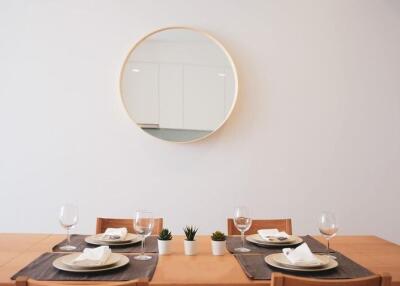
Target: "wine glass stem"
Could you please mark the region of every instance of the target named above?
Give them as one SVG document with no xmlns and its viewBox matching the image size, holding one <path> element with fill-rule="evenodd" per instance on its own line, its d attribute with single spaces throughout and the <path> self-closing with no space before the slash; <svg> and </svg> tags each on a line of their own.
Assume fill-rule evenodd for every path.
<svg viewBox="0 0 400 286">
<path fill-rule="evenodd" d="M 141 252 L 141 256 L 144 256 L 145 250 L 144 252 L 145 244 L 145 238 L 147 237 L 143 236 L 142 243 Z"/>
<path fill-rule="evenodd" d="M 330 239 L 327 239 L 327 254 L 330 255 Z"/>
<path fill-rule="evenodd" d="M 67 229 L 67 245 L 71 245 L 70 233 L 70 229 L 68 227 Z"/>
<path fill-rule="evenodd" d="M 244 248 L 244 231 L 241 231 L 241 236 L 242 244 L 242 248 Z"/>
</svg>

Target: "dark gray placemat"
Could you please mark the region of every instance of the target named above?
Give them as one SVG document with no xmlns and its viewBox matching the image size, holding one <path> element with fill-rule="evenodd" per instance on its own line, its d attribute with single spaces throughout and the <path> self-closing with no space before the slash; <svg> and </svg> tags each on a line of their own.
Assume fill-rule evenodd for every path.
<svg viewBox="0 0 400 286">
<path fill-rule="evenodd" d="M 59 248 L 66 244 L 66 240 L 64 240 L 53 247 L 52 250 L 54 252 L 80 252 L 84 250 L 84 248 L 93 248 L 98 247 L 97 245 L 87 244 L 84 240 L 87 235 L 71 235 L 71 244 L 77 247 L 74 251 L 66 251 Z M 113 252 L 122 253 L 141 253 L 141 242 L 134 244 L 130 245 L 118 246 L 110 246 Z M 156 236 L 148 236 L 145 241 L 145 253 L 158 253 L 158 244 Z"/>
<path fill-rule="evenodd" d="M 45 253 L 12 276 L 11 279 L 15 280 L 19 276 L 26 276 L 37 280 L 48 281 L 79 281 L 86 280 L 109 281 L 125 281 L 134 279 L 145 278 L 149 280 L 152 278 L 156 268 L 158 260 L 158 254 L 151 254 L 152 258 L 151 260 L 143 261 L 134 260 L 134 255 L 127 255 L 130 261 L 128 265 L 120 268 L 97 273 L 76 273 L 59 270 L 55 268 L 52 264 L 55 259 L 66 254 L 56 253 Z"/>
<path fill-rule="evenodd" d="M 294 246 L 260 246 L 245 240 L 245 247 L 251 250 L 250 254 L 251 253 L 257 253 L 270 254 L 274 253 L 281 252 L 282 248 L 289 247 L 296 247 Z M 313 236 L 306 235 L 301 237 L 305 243 L 306 242 L 312 252 L 317 253 L 324 253 L 327 251 L 327 247 L 312 237 Z M 227 249 L 230 253 L 236 253 L 234 249 L 242 246 L 241 238 L 238 236 L 228 236 L 226 245 Z"/>
<path fill-rule="evenodd" d="M 250 279 L 259 280 L 270 280 L 271 278 L 272 272 L 278 272 L 305 277 L 323 279 L 339 279 L 358 278 L 373 275 L 369 270 L 358 264 L 340 253 L 336 252 L 335 255 L 339 264 L 337 268 L 325 271 L 311 273 L 311 272 L 288 271 L 272 267 L 267 264 L 264 259 L 266 255 L 264 254 L 234 254 L 235 257 L 245 273 Z"/>
</svg>

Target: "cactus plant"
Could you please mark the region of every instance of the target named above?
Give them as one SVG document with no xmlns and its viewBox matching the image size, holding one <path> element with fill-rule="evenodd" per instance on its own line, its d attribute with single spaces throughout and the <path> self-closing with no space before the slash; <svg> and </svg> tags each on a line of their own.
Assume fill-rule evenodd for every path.
<svg viewBox="0 0 400 286">
<path fill-rule="evenodd" d="M 172 240 L 172 235 L 171 231 L 167 230 L 169 229 L 164 228 L 164 230 L 163 228 L 159 234 L 158 239 L 159 240 Z"/>
<path fill-rule="evenodd" d="M 226 240 L 226 236 L 223 232 L 219 231 L 214 231 L 216 232 L 212 233 L 211 238 L 214 241 L 224 241 Z"/>
<path fill-rule="evenodd" d="M 193 226 L 187 226 L 184 228 L 184 232 L 186 236 L 186 240 L 189 241 L 194 241 L 195 239 L 196 234 L 198 230 L 198 228 Z"/>
</svg>

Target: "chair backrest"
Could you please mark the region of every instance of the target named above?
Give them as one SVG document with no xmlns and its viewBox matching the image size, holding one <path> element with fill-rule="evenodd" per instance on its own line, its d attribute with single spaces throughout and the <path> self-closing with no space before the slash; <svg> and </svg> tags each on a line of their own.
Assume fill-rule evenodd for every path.
<svg viewBox="0 0 400 286">
<path fill-rule="evenodd" d="M 257 233 L 257 230 L 262 229 L 268 229 L 275 228 L 279 230 L 280 231 L 284 231 L 289 234 L 292 234 L 292 226 L 291 219 L 275 219 L 269 220 L 265 219 L 252 219 L 252 224 L 250 228 L 246 233 L 247 234 L 253 234 Z M 228 218 L 227 223 L 228 231 L 228 235 L 237 235 L 241 233 L 235 228 L 234 222 L 232 218 Z"/>
<path fill-rule="evenodd" d="M 273 273 L 272 275 L 271 286 L 391 286 L 391 277 L 389 274 L 375 275 L 363 278 L 351 279 L 314 279 L 306 278 L 295 276 L 287 275 L 279 273 Z"/>
<path fill-rule="evenodd" d="M 113 228 L 126 227 L 129 233 L 134 233 L 134 229 L 133 227 L 134 223 L 134 219 L 130 219 L 110 218 L 97 218 L 96 225 L 96 233 L 103 233 L 108 228 Z M 156 235 L 162 230 L 163 226 L 163 218 L 155 218 L 154 221 L 154 226 L 152 234 Z"/>
<path fill-rule="evenodd" d="M 149 284 L 147 279 L 134 279 L 136 280 L 125 281 L 120 283 L 118 282 L 107 282 L 99 284 L 98 281 L 92 281 L 92 283 L 89 281 L 74 281 L 74 285 L 67 282 L 62 283 L 64 282 L 57 283 L 58 286 L 89 286 L 93 285 L 110 286 L 148 286 Z M 15 286 L 55 286 L 54 281 L 40 281 L 34 280 L 24 276 L 19 276 L 21 277 L 17 277 L 16 281 Z"/>
</svg>

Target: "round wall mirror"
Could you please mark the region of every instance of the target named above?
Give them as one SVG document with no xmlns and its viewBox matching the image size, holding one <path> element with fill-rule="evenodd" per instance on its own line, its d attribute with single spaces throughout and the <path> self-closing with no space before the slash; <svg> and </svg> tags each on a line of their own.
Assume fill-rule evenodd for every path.
<svg viewBox="0 0 400 286">
<path fill-rule="evenodd" d="M 123 102 L 129 115 L 142 130 L 158 138 L 175 142 L 191 142 L 207 137 L 221 127 L 229 116 L 236 102 L 238 86 L 236 69 L 230 56 L 222 45 L 216 40 L 206 33 L 189 28 L 163 28 L 146 36 L 133 47 L 124 63 L 121 74 L 121 93 Z"/>
</svg>

